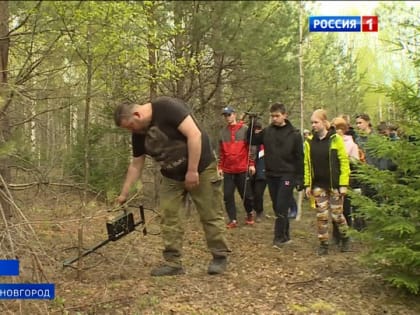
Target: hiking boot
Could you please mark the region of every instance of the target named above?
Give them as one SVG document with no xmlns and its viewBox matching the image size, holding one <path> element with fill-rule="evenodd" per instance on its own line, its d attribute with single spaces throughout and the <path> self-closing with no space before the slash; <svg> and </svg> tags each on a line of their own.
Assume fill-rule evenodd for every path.
<svg viewBox="0 0 420 315">
<path fill-rule="evenodd" d="M 224 273 L 227 267 L 227 258 L 225 257 L 215 257 L 210 263 L 208 267 L 208 271 L 207 271 L 209 275 L 215 275 Z"/>
<path fill-rule="evenodd" d="M 167 276 L 180 275 L 185 274 L 185 271 L 182 266 L 175 266 L 163 265 L 153 269 L 150 274 L 152 275 L 150 276 Z"/>
<path fill-rule="evenodd" d="M 261 213 L 257 213 L 256 215 L 255 222 L 258 223 L 262 222 L 264 216 L 262 212 Z"/>
<path fill-rule="evenodd" d="M 247 225 L 253 225 L 255 223 L 254 220 L 254 216 L 252 212 L 248 214 L 247 213 L 247 217 L 245 223 Z"/>
<path fill-rule="evenodd" d="M 229 229 L 236 228 L 238 225 L 236 220 L 232 220 L 232 221 L 228 223 L 226 227 Z"/>
<path fill-rule="evenodd" d="M 349 237 L 345 237 L 347 238 L 342 238 L 341 242 L 340 251 L 343 252 L 348 252 L 352 251 L 350 249 L 350 244 Z"/>
<path fill-rule="evenodd" d="M 328 255 L 328 242 L 322 241 L 320 244 L 320 246 L 318 250 L 318 255 L 321 256 Z"/>
</svg>

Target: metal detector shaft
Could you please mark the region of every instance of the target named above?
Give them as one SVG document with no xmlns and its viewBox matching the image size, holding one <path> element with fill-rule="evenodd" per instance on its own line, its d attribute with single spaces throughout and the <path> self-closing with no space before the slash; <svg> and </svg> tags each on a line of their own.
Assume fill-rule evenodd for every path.
<svg viewBox="0 0 420 315">
<path fill-rule="evenodd" d="M 69 266 L 73 263 L 77 261 L 81 258 L 90 254 L 98 249 L 103 246 L 110 242 L 110 239 L 107 239 L 88 249 L 82 252 L 80 256 L 77 256 L 73 258 L 65 260 L 63 263 L 64 268 L 65 267 Z"/>
<path fill-rule="evenodd" d="M 145 216 L 144 209 L 143 205 L 141 205 L 139 206 L 140 210 L 140 218 L 141 220 L 139 222 L 135 223 L 135 226 L 137 226 L 141 224 L 145 225 Z M 145 226 L 144 225 L 143 231 L 143 235 L 147 235 L 147 230 Z"/>
<path fill-rule="evenodd" d="M 256 116 L 250 116 L 251 120 L 251 124 L 250 129 L 251 127 L 251 132 L 248 134 L 250 135 L 248 141 L 248 147 L 247 166 L 246 174 L 243 191 L 244 201 L 247 194 L 247 189 L 246 191 L 247 185 L 247 183 L 249 179 L 249 172 L 250 158 L 252 146 L 252 141 L 254 129 L 254 124 Z"/>
</svg>

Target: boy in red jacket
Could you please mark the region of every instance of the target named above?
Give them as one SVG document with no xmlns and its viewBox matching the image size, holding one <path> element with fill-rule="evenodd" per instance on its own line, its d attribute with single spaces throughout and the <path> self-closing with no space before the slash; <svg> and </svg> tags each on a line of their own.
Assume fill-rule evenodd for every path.
<svg viewBox="0 0 420 315">
<path fill-rule="evenodd" d="M 224 201 L 229 220 L 227 228 L 233 228 L 237 227 L 237 214 L 234 196 L 235 188 L 237 189 L 244 203 L 244 206 L 247 214 L 245 224 L 250 225 L 254 224 L 253 209 L 253 204 L 252 189 L 247 181 L 248 171 L 252 174 L 255 172 L 254 161 L 249 158 L 249 146 L 247 137 L 248 133 L 248 127 L 241 121 L 237 123 L 236 116 L 236 112 L 231 106 L 223 108 L 222 112 L 227 126 L 222 131 L 220 137 L 218 171 L 221 177 L 223 174 L 224 188 Z"/>
</svg>

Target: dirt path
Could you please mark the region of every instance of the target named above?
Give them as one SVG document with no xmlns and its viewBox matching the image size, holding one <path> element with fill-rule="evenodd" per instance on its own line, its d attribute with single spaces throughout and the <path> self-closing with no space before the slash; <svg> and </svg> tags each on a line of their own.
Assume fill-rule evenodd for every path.
<svg viewBox="0 0 420 315">
<path fill-rule="evenodd" d="M 83 274 L 83 282 L 77 282 L 75 269 L 61 267 L 61 262 L 73 254 L 68 248 L 76 243 L 76 224 L 44 225 L 37 227 L 44 242 L 49 242 L 48 253 L 55 262 L 51 270 L 45 270 L 48 280 L 56 284 L 56 300 L 52 302 L 30 301 L 0 304 L 4 313 L 16 314 L 16 308 L 21 307 L 20 314 L 30 314 L 25 311 L 30 308 L 32 314 L 248 314 L 413 314 L 420 314 L 420 299 L 400 293 L 386 285 L 381 279 L 362 268 L 357 258 L 362 249 L 360 244 L 352 243 L 354 251 L 349 253 L 340 253 L 334 247 L 326 258 L 316 256 L 317 242 L 315 235 L 314 214 L 306 210 L 301 221 L 291 223 L 291 232 L 293 243 L 280 250 L 272 248 L 273 219 L 269 218 L 251 227 L 242 225 L 236 229 L 227 231 L 232 251 L 227 274 L 220 276 L 207 276 L 206 271 L 210 256 L 206 250 L 202 231 L 195 213 L 186 222 L 184 266 L 187 272 L 184 276 L 154 278 L 149 276 L 150 269 L 160 262 L 161 237 L 151 234 L 144 236 L 140 233 L 132 233 L 121 240 L 110 244 L 84 260 L 87 269 Z M 87 243 L 95 244 L 103 236 L 103 218 L 87 225 Z M 157 232 L 156 225 L 150 225 L 150 232 Z M 155 215 L 147 213 L 148 220 Z"/>
<path fill-rule="evenodd" d="M 420 301 L 389 288 L 376 276 L 363 269 L 357 259 L 357 255 L 361 250 L 361 244 L 353 243 L 354 253 L 341 253 L 333 247 L 328 257 L 317 257 L 316 252 L 317 244 L 313 213 L 306 211 L 301 221 L 292 221 L 291 227 L 293 243 L 280 250 L 271 247 L 273 219 L 268 218 L 252 227 L 244 226 L 228 231 L 232 251 L 228 272 L 222 276 L 207 276 L 206 270 L 210 257 L 206 250 L 201 229 L 195 215 L 187 221 L 187 232 L 185 236 L 185 255 L 184 264 L 187 272 L 185 276 L 154 278 L 149 276 L 150 269 L 160 261 L 161 237 L 150 235 L 145 237 L 139 233 L 130 236 L 118 243 L 114 243 L 105 250 L 103 263 L 85 273 L 86 281 L 82 284 L 70 281 L 74 276 L 74 271 L 65 270 L 67 280 L 62 285 L 58 284 L 58 292 L 66 301 L 64 308 L 69 310 L 92 314 L 405 314 L 420 314 Z"/>
</svg>

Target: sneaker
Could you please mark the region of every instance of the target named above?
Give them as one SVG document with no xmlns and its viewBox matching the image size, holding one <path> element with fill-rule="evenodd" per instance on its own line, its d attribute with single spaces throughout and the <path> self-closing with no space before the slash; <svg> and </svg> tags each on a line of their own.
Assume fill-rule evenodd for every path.
<svg viewBox="0 0 420 315">
<path fill-rule="evenodd" d="M 263 218 L 264 218 L 264 214 L 261 212 L 262 213 L 257 213 L 256 215 L 255 222 L 258 223 L 262 222 Z"/>
<path fill-rule="evenodd" d="M 252 225 L 256 222 L 254 222 L 254 218 L 253 213 L 249 213 L 247 216 L 245 223 L 247 225 Z"/>
<path fill-rule="evenodd" d="M 273 248 L 280 249 L 286 245 L 289 244 L 293 243 L 292 242 L 292 240 L 288 239 L 290 240 L 277 240 L 273 241 Z"/>
<path fill-rule="evenodd" d="M 167 276 L 180 275 L 185 274 L 185 271 L 183 267 L 181 266 L 175 266 L 163 265 L 153 269 L 150 274 L 152 275 L 150 276 Z"/>
<path fill-rule="evenodd" d="M 296 219 L 297 215 L 297 210 L 293 210 L 289 209 L 288 216 L 289 219 Z"/>
<path fill-rule="evenodd" d="M 229 223 L 228 223 L 226 227 L 229 229 L 234 228 L 236 228 L 238 225 L 236 220 L 233 220 Z"/>
<path fill-rule="evenodd" d="M 224 273 L 227 267 L 227 258 L 225 257 L 216 257 L 218 258 L 213 258 L 208 267 L 208 271 L 207 271 L 209 275 L 215 275 Z"/>
<path fill-rule="evenodd" d="M 322 241 L 320 244 L 320 246 L 318 250 L 318 255 L 321 256 L 328 255 L 328 242 Z"/>
</svg>

